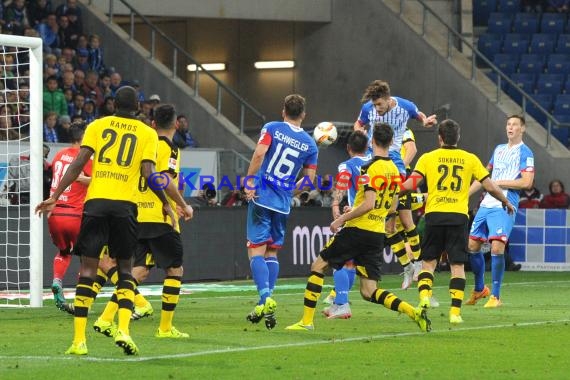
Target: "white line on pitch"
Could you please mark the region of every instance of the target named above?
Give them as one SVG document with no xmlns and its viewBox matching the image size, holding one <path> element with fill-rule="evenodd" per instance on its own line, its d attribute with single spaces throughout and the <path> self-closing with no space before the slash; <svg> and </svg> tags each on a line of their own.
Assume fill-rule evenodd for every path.
<svg viewBox="0 0 570 380">
<path fill-rule="evenodd" d="M 208 350 L 204 351 L 176 354 L 126 358 L 109 358 L 91 357 L 87 356 L 79 358 L 75 356 L 0 356 L 0 360 L 52 360 L 56 359 L 63 360 L 75 360 L 79 359 L 87 361 L 98 362 L 139 362 L 155 360 L 166 360 L 232 353 L 254 351 L 268 349 L 273 350 L 283 348 L 300 347 L 330 344 L 337 344 L 349 342 L 355 342 L 367 340 L 377 340 L 385 338 L 403 337 L 424 335 L 427 333 L 419 332 L 411 332 L 409 333 L 400 333 L 373 335 L 340 339 L 303 342 L 246 347 L 240 347 Z M 482 326 L 451 329 L 445 329 L 433 331 L 429 334 L 438 334 L 469 331 L 518 327 L 537 326 L 549 324 L 564 323 L 570 322 L 570 318 L 561 320 L 515 323 L 498 325 Z M 311 332 L 293 332 L 293 334 L 303 335 Z"/>
</svg>

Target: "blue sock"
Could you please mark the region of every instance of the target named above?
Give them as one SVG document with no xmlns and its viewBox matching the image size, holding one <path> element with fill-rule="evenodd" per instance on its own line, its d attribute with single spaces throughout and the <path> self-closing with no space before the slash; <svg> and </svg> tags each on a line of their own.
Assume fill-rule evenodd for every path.
<svg viewBox="0 0 570 380">
<path fill-rule="evenodd" d="M 264 257 L 260 256 L 253 256 L 250 262 L 250 266 L 253 279 L 257 287 L 258 292 L 260 296 L 259 304 L 264 304 L 266 299 L 270 295 L 269 282 L 269 271 L 266 263 Z"/>
<path fill-rule="evenodd" d="M 353 286 L 355 281 L 356 273 L 356 269 L 354 268 L 343 268 L 347 271 L 349 284 L 349 290 L 352 289 Z"/>
<path fill-rule="evenodd" d="M 265 260 L 268 270 L 268 275 L 270 295 L 272 295 L 274 290 L 279 273 L 279 262 L 277 258 L 278 257 L 266 257 Z"/>
<path fill-rule="evenodd" d="M 472 271 L 474 274 L 474 279 L 475 283 L 474 290 L 478 292 L 482 291 L 484 287 L 485 262 L 484 254 L 481 251 L 476 253 L 470 253 L 469 256 Z"/>
<path fill-rule="evenodd" d="M 348 303 L 349 278 L 347 271 L 344 267 L 340 269 L 335 271 L 333 275 L 336 294 L 335 298 L 334 303 L 338 305 L 342 305 Z"/>
<path fill-rule="evenodd" d="M 496 298 L 500 298 L 500 290 L 504 275 L 505 269 L 505 260 L 503 254 L 492 254 L 491 257 L 492 286 L 492 293 Z"/>
</svg>

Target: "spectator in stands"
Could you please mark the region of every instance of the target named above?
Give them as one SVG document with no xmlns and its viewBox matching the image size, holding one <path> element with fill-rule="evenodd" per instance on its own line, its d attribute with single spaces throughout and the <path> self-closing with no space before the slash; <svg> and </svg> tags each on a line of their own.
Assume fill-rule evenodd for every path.
<svg viewBox="0 0 570 380">
<path fill-rule="evenodd" d="M 76 48 L 76 50 L 81 49 L 88 49 L 88 41 L 87 36 L 83 35 L 85 34 L 80 34 L 78 37 Z"/>
<path fill-rule="evenodd" d="M 68 1 L 64 1 L 64 3 L 57 7 L 55 12 L 58 17 L 69 13 L 70 10 L 78 19 L 81 19 L 81 8 L 79 8 L 77 4 L 77 0 L 66 0 Z"/>
<path fill-rule="evenodd" d="M 75 52 L 71 47 L 63 47 L 62 49 L 61 56 L 65 58 L 66 62 L 67 63 L 74 64 Z"/>
<path fill-rule="evenodd" d="M 60 68 L 58 64 L 57 63 L 57 59 L 56 55 L 50 53 L 45 55 L 44 60 L 43 70 L 44 78 L 51 77 L 49 76 L 54 76 L 59 79 L 61 77 Z"/>
<path fill-rule="evenodd" d="M 107 96 L 104 100 L 103 104 L 100 109 L 99 112 L 99 117 L 112 116 L 115 112 L 115 105 L 114 98 L 110 96 Z"/>
<path fill-rule="evenodd" d="M 328 174 L 319 179 L 317 183 L 317 188 L 309 192 L 309 196 L 306 205 L 311 206 L 326 207 L 331 208 L 333 199 L 332 194 L 332 175 Z"/>
<path fill-rule="evenodd" d="M 114 97 L 117 90 L 121 87 L 122 83 L 122 79 L 121 75 L 117 72 L 113 72 L 110 76 L 110 82 L 111 80 L 110 88 L 112 93 L 110 94 Z"/>
<path fill-rule="evenodd" d="M 104 73 L 100 75 L 99 82 L 99 86 L 101 90 L 102 94 L 104 98 L 109 97 L 113 97 L 112 92 L 110 87 L 111 83 L 110 79 L 110 75 L 106 73 Z"/>
<path fill-rule="evenodd" d="M 100 37 L 94 33 L 89 36 L 88 43 L 89 58 L 88 60 L 90 69 L 95 71 L 100 74 L 104 73 L 105 67 L 103 60 L 103 51 L 100 45 L 101 44 Z"/>
<path fill-rule="evenodd" d="M 188 148 L 194 148 L 199 146 L 196 141 L 192 136 L 189 131 L 189 124 L 187 119 L 184 114 L 179 114 L 177 117 L 178 124 L 177 125 L 177 129 L 173 138 L 173 143 L 181 149 Z"/>
<path fill-rule="evenodd" d="M 140 111 L 139 113 L 152 120 L 152 114 L 154 103 L 153 103 L 149 101 L 145 101 L 141 103 L 140 104 Z"/>
<path fill-rule="evenodd" d="M 153 107 L 158 106 L 156 105 L 160 104 L 161 100 L 160 96 L 158 94 L 154 94 L 149 97 L 149 101 L 152 106 Z"/>
<path fill-rule="evenodd" d="M 247 200 L 244 195 L 244 187 L 242 186 L 241 188 L 233 190 L 227 193 L 221 202 L 221 206 L 226 207 L 237 207 L 247 205 Z"/>
<path fill-rule="evenodd" d="M 78 114 L 74 114 L 71 118 L 72 125 L 74 124 L 78 124 L 85 125 L 85 124 L 84 120 L 82 116 Z"/>
<path fill-rule="evenodd" d="M 15 124 L 8 108 L 6 105 L 0 105 L 0 141 L 12 140 L 16 140 L 20 138 L 17 128 L 15 128 Z"/>
<path fill-rule="evenodd" d="M 540 208 L 553 209 L 567 209 L 570 205 L 570 197 L 566 192 L 563 184 L 560 180 L 556 179 L 550 182 L 549 187 L 550 194 L 545 196 L 540 203 Z"/>
<path fill-rule="evenodd" d="M 57 130 L 57 125 L 58 115 L 56 112 L 50 111 L 45 115 L 44 122 L 43 131 L 43 136 L 44 142 L 56 143 L 60 141 L 59 140 Z"/>
<path fill-rule="evenodd" d="M 89 53 L 87 49 L 85 48 L 78 48 L 76 51 L 76 61 L 74 67 L 74 68 L 83 71 L 85 74 L 89 69 L 89 65 L 88 61 Z"/>
<path fill-rule="evenodd" d="M 568 12 L 570 8 L 570 0 L 548 0 L 547 8 L 547 12 L 560 13 L 568 13 Z"/>
<path fill-rule="evenodd" d="M 216 199 L 217 193 L 215 187 L 212 183 L 205 183 L 202 188 L 198 193 L 197 197 L 190 197 L 190 204 L 193 208 L 210 207 L 218 205 Z"/>
<path fill-rule="evenodd" d="M 55 112 L 57 116 L 62 115 L 68 114 L 67 103 L 64 96 L 62 91 L 58 88 L 58 84 L 56 76 L 51 76 L 47 78 L 46 87 L 43 93 L 43 110 L 45 115 L 49 112 Z"/>
<path fill-rule="evenodd" d="M 74 82 L 76 91 L 80 92 L 83 87 L 84 82 L 85 78 L 85 74 L 84 71 L 80 70 L 75 70 L 74 73 Z"/>
<path fill-rule="evenodd" d="M 131 82 L 132 87 L 136 90 L 137 98 L 139 102 L 139 103 L 144 101 L 145 100 L 145 96 L 140 86 L 140 82 L 136 79 Z"/>
<path fill-rule="evenodd" d="M 59 27 L 58 35 L 61 49 L 66 48 L 71 49 L 76 47 L 79 35 L 78 31 L 74 28 L 70 26 L 69 18 L 65 15 L 60 16 L 58 21 Z"/>
<path fill-rule="evenodd" d="M 92 98 L 88 97 L 85 99 L 85 103 L 83 108 L 83 112 L 82 116 L 87 124 L 91 123 L 94 120 L 99 117 L 98 116 L 95 102 Z"/>
<path fill-rule="evenodd" d="M 45 0 L 38 0 L 34 1 L 30 1 L 27 7 L 28 13 L 28 18 L 30 26 L 33 27 L 37 26 L 43 20 L 48 17 L 49 14 L 52 13 L 51 1 Z"/>
<path fill-rule="evenodd" d="M 29 87 L 30 89 L 29 84 L 27 80 L 23 79 L 22 78 L 19 82 L 18 91 L 18 97 L 20 102 L 25 102 L 29 103 L 30 99 L 29 94 L 30 96 Z"/>
<path fill-rule="evenodd" d="M 47 144 L 43 144 L 43 200 L 49 198 L 50 194 L 51 185 L 53 170 L 49 161 L 48 162 L 48 157 L 50 152 L 50 148 Z"/>
<path fill-rule="evenodd" d="M 85 39 L 85 46 L 81 46 L 80 40 L 83 33 L 83 28 L 81 19 L 78 15 L 77 10 L 68 10 L 65 14 L 69 21 L 69 26 L 73 34 L 77 35 L 77 39 L 75 40 L 75 44 L 72 48 L 84 47 L 88 46 Z"/>
<path fill-rule="evenodd" d="M 520 196 L 519 204 L 519 208 L 540 208 L 540 203 L 544 197 L 539 190 L 533 184 L 533 188 L 529 189 L 520 190 L 519 194 Z"/>
<path fill-rule="evenodd" d="M 85 96 L 81 93 L 76 93 L 73 98 L 73 103 L 69 108 L 69 114 L 72 115 L 76 116 L 77 115 L 83 118 L 83 109 L 85 102 Z"/>
<path fill-rule="evenodd" d="M 83 88 L 82 86 L 82 91 L 86 98 L 91 97 L 95 102 L 96 107 L 100 107 L 103 103 L 104 99 L 101 88 L 98 86 L 98 82 L 99 76 L 97 72 L 92 70 L 86 72 Z"/>
<path fill-rule="evenodd" d="M 3 30 L 3 32 L 10 30 L 17 35 L 23 35 L 24 29 L 30 26 L 27 17 L 27 12 L 25 8 L 24 0 L 13 0 L 6 8 L 4 13 L 5 27 L 8 30 Z"/>
<path fill-rule="evenodd" d="M 59 39 L 59 26 L 55 14 L 51 13 L 44 20 L 35 27 L 43 41 L 43 51 L 49 53 L 60 54 L 60 47 L 61 45 Z"/>
<path fill-rule="evenodd" d="M 77 89 L 74 82 L 75 78 L 75 77 L 73 72 L 66 71 L 68 72 L 63 72 L 61 78 L 61 88 L 64 92 L 69 89 L 73 93 L 77 92 Z"/>
<path fill-rule="evenodd" d="M 56 127 L 58 142 L 63 143 L 70 143 L 71 141 L 70 129 L 71 127 L 71 118 L 67 115 L 61 115 L 58 120 Z"/>
<path fill-rule="evenodd" d="M 63 89 L 63 93 L 67 104 L 68 114 L 69 115 L 73 115 L 72 109 L 74 105 L 73 103 L 74 93 L 72 89 L 68 88 L 64 90 Z"/>
</svg>

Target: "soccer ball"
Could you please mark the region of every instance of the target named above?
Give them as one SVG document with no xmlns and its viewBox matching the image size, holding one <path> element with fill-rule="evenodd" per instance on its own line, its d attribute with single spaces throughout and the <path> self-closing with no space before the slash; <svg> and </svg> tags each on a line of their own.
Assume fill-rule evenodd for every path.
<svg viewBox="0 0 570 380">
<path fill-rule="evenodd" d="M 322 146 L 324 147 L 328 146 L 332 144 L 336 141 L 338 134 L 335 125 L 329 122 L 320 122 L 315 128 L 313 133 L 313 137 L 316 142 L 318 146 Z"/>
</svg>

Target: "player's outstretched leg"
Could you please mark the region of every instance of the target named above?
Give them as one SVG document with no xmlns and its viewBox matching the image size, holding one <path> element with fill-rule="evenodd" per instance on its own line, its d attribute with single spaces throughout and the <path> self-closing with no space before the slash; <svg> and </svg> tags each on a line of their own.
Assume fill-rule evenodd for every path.
<svg viewBox="0 0 570 380">
<path fill-rule="evenodd" d="M 296 323 L 286 327 L 287 330 L 305 331 L 309 331 L 314 329 L 313 321 L 318 298 L 319 298 L 322 291 L 322 287 L 324 283 L 324 274 L 313 271 L 310 276 L 307 283 L 304 295 L 304 310 L 302 319 Z"/>
<path fill-rule="evenodd" d="M 386 308 L 391 310 L 407 314 L 419 327 L 423 331 L 428 333 L 431 329 L 431 322 L 427 316 L 427 309 L 422 307 L 415 308 L 406 302 L 400 299 L 394 294 L 386 290 L 377 288 L 369 299 L 370 302 L 382 305 Z"/>
</svg>

